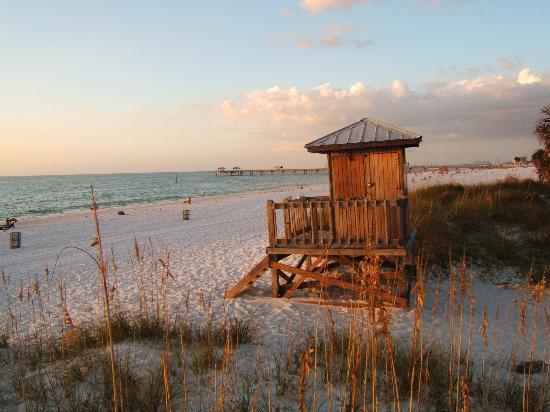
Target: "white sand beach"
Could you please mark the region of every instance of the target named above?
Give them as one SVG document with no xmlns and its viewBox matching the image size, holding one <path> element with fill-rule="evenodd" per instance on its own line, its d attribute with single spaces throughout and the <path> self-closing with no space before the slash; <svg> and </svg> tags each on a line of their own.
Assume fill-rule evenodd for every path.
<svg viewBox="0 0 550 412">
<path fill-rule="evenodd" d="M 320 311 L 330 310 L 336 319 L 345 319 L 350 309 L 318 307 L 270 297 L 270 276 L 264 276 L 250 290 L 234 300 L 224 300 L 224 291 L 235 283 L 264 256 L 266 243 L 266 200 L 280 200 L 287 196 L 327 194 L 328 186 L 320 185 L 297 190 L 292 188 L 271 192 L 251 192 L 233 195 L 192 199 L 190 221 L 182 221 L 182 203 L 178 201 L 105 209 L 100 211 L 101 230 L 105 249 L 110 261 L 114 258 L 116 268 L 110 263 L 110 281 L 115 284 L 115 301 L 129 307 L 137 304 L 139 273 L 160 272 L 150 266 L 141 270 L 134 256 L 134 241 L 138 242 L 145 256 L 153 253 L 166 257 L 169 250 L 169 264 L 172 276 L 169 287 L 170 311 L 173 315 L 185 311 L 185 296 L 189 292 L 189 315 L 195 318 L 203 317 L 208 310 L 233 316 L 253 316 L 261 328 L 261 336 L 263 344 L 275 344 L 280 337 L 288 335 L 289 324 L 314 325 Z M 16 228 L 22 233 L 22 249 L 9 250 L 5 241 L 0 250 L 0 269 L 5 274 L 9 295 L 3 288 L 0 292 L 0 303 L 4 316 L 2 323 L 10 328 L 9 308 L 18 308 L 14 314 L 19 328 L 28 329 L 41 320 L 30 310 L 26 292 L 36 279 L 42 286 L 43 300 L 52 302 L 46 312 L 61 325 L 62 313 L 58 304 L 59 282 L 62 281 L 68 311 L 73 321 L 78 324 L 98 318 L 98 271 L 93 261 L 81 251 L 69 247 L 78 247 L 95 255 L 97 250 L 89 245 L 96 232 L 90 211 L 21 219 Z M 477 330 L 482 321 L 483 305 L 492 319 L 497 311 L 510 322 L 518 315 L 518 303 L 524 290 L 511 288 L 503 289 L 494 284 L 476 279 L 474 283 L 475 307 L 472 342 L 476 358 L 483 354 L 483 341 Z M 456 170 L 446 174 L 423 172 L 409 175 L 409 189 L 432 184 L 452 182 L 469 183 L 499 180 L 509 176 L 521 178 L 536 178 L 534 168 Z M 428 282 L 428 291 L 423 315 L 426 329 L 430 327 L 435 289 L 441 297 L 449 293 L 449 282 L 432 280 Z M 413 322 L 413 310 L 392 309 L 393 333 L 398 336 L 409 336 Z M 512 349 L 515 331 L 504 328 L 495 331 L 503 357 Z M 448 340 L 448 319 L 441 307 L 434 325 L 437 339 Z M 544 336 L 549 336 L 541 329 L 539 339 L 535 342 L 536 358 L 550 359 Z M 49 279 L 45 275 L 45 267 L 49 268 Z M 126 215 L 118 215 L 117 210 L 124 210 Z M 17 302 L 22 291 L 22 305 Z M 147 265 L 158 264 L 158 258 Z M 152 277 L 147 281 L 160 282 Z"/>
</svg>

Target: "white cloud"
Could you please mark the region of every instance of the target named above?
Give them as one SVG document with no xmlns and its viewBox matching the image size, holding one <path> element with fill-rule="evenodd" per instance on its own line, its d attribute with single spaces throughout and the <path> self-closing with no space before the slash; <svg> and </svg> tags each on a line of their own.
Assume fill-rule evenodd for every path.
<svg viewBox="0 0 550 412">
<path fill-rule="evenodd" d="M 366 116 L 373 117 L 425 135 L 425 148 L 421 153 L 435 161 L 459 159 L 460 153 L 475 157 L 477 146 L 482 147 L 479 157 L 493 160 L 499 155 L 504 158 L 514 151 L 527 150 L 536 144 L 531 130 L 541 108 L 547 101 L 550 91 L 550 76 L 535 76 L 529 71 L 523 72 L 522 81 L 529 81 L 532 87 L 526 87 L 514 78 L 502 75 L 493 75 L 449 82 L 427 83 L 419 89 L 411 89 L 402 81 L 397 79 L 385 86 L 375 86 L 359 81 L 347 88 L 338 88 L 328 83 L 306 90 L 301 90 L 296 87 L 276 87 L 266 90 L 258 90 L 248 93 L 242 101 L 224 102 L 218 109 L 229 122 L 238 124 L 265 138 L 269 137 L 289 146 L 298 147 L 308 141 Z"/>
<path fill-rule="evenodd" d="M 517 83 L 521 85 L 529 85 L 535 83 L 541 82 L 542 78 L 538 76 L 533 73 L 532 72 L 530 68 L 523 68 L 518 74 L 517 79 Z"/>
<path fill-rule="evenodd" d="M 392 83 L 391 88 L 393 95 L 398 98 L 404 97 L 408 92 L 408 87 L 406 84 L 399 80 L 394 80 Z"/>
<path fill-rule="evenodd" d="M 365 92 L 366 88 L 365 84 L 362 82 L 359 81 L 350 87 L 350 96 L 356 96 L 360 95 Z"/>
<path fill-rule="evenodd" d="M 360 3 L 366 2 L 369 0 L 301 0 L 300 4 L 303 8 L 312 13 L 317 13 L 325 11 L 329 9 L 336 8 L 346 8 L 351 7 Z"/>
</svg>

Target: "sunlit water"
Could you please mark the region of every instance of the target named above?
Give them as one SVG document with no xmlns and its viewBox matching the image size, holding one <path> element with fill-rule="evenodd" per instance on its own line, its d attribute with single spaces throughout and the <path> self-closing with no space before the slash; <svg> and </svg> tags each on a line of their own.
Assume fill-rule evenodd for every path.
<svg viewBox="0 0 550 412">
<path fill-rule="evenodd" d="M 311 184 L 328 183 L 327 172 L 309 175 L 297 174 L 268 174 L 261 176 L 216 176 L 211 172 L 193 172 L 191 173 L 158 173 L 46 176 L 14 177 L 0 177 L 0 222 L 9 217 L 33 216 L 89 209 L 91 204 L 90 186 L 93 185 L 99 206 L 104 207 L 179 199 L 186 197 L 209 196 L 260 190 L 265 190 Z"/>
</svg>

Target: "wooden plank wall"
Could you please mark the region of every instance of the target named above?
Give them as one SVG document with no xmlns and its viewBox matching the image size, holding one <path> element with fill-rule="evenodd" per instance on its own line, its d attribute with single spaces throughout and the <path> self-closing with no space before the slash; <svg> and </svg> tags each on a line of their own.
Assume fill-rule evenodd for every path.
<svg viewBox="0 0 550 412">
<path fill-rule="evenodd" d="M 346 153 L 334 153 L 330 155 L 331 190 L 332 200 L 364 199 L 373 200 L 393 200 L 406 195 L 404 179 L 404 155 L 403 150 L 383 151 L 373 151 L 365 153 L 354 154 Z"/>
<path fill-rule="evenodd" d="M 330 154 L 331 195 L 333 200 L 344 200 L 365 199 L 379 201 L 389 200 L 393 201 L 407 195 L 406 190 L 404 171 L 404 149 L 389 150 L 385 149 L 359 153 L 334 153 Z M 394 206 L 387 206 L 390 208 L 386 216 L 389 221 L 386 227 L 383 220 L 373 215 L 366 215 L 366 222 L 375 231 L 379 233 L 387 227 L 395 228 L 396 232 L 388 234 L 390 238 L 398 238 L 402 228 L 399 226 L 406 224 Z"/>
</svg>

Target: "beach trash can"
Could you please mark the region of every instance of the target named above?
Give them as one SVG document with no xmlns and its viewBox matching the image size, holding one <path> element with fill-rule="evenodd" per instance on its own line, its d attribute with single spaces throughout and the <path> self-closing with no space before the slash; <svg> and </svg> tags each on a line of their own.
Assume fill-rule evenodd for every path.
<svg viewBox="0 0 550 412">
<path fill-rule="evenodd" d="M 190 220 L 190 210 L 188 209 L 184 209 L 183 212 L 183 220 Z"/>
<path fill-rule="evenodd" d="M 21 232 L 10 232 L 9 237 L 9 245 L 11 249 L 21 248 Z"/>
</svg>

